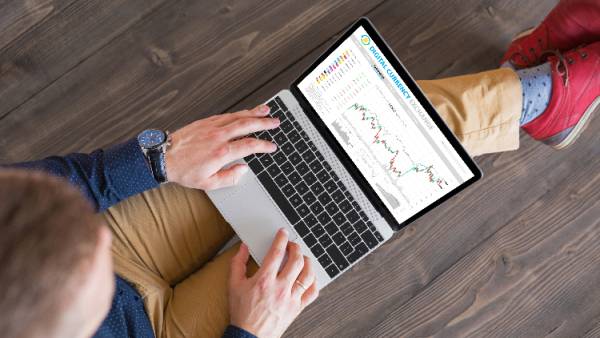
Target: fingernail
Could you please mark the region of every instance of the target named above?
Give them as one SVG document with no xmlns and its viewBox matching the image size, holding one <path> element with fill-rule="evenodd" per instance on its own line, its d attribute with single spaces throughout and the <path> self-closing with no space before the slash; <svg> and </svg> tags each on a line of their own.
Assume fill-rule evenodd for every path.
<svg viewBox="0 0 600 338">
<path fill-rule="evenodd" d="M 282 228 L 281 227 L 280 232 L 286 235 L 288 235 L 288 230 L 286 228 Z"/>
<path fill-rule="evenodd" d="M 265 105 L 261 105 L 261 107 L 259 109 L 261 113 L 265 113 L 265 114 L 269 112 L 270 110 L 269 106 Z"/>
</svg>

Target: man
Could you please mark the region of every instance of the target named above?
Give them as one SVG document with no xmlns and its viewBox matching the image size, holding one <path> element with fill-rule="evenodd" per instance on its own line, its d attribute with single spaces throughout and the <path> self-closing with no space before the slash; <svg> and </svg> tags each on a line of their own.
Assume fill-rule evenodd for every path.
<svg viewBox="0 0 600 338">
<path fill-rule="evenodd" d="M 144 152 L 144 139 L 135 140 L 87 155 L 75 154 L 15 165 L 0 174 L 0 264 L 0 305 L 5 312 L 0 320 L 0 330 L 8 337 L 46 337 L 131 336 L 136 337 L 217 336 L 225 330 L 226 337 L 280 337 L 296 316 L 317 297 L 311 262 L 300 254 L 298 246 L 287 241 L 286 232 L 279 232 L 263 265 L 259 268 L 249 258 L 248 249 L 243 244 L 218 252 L 234 233 L 199 189 L 213 189 L 235 184 L 248 168 L 244 164 L 226 165 L 249 154 L 277 151 L 272 143 L 245 136 L 256 131 L 278 127 L 278 120 L 267 117 L 268 107 L 260 106 L 252 110 L 217 116 L 195 122 L 174 133 L 160 166 L 152 165 L 155 159 Z M 518 147 L 519 126 L 535 138 L 559 149 L 572 144 L 600 103 L 600 41 L 600 5 L 594 1 L 562 1 L 537 28 L 512 43 L 504 59 L 506 63 L 502 69 L 477 74 L 419 83 L 431 101 L 471 154 L 507 151 Z M 39 171 L 65 178 L 87 196 L 90 206 L 68 185 Z M 551 49 L 554 56 L 540 57 L 546 49 Z M 172 183 L 157 186 L 166 177 Z M 102 217 L 94 215 L 93 210 L 103 212 Z M 117 276 L 115 288 L 113 265 Z"/>
</svg>

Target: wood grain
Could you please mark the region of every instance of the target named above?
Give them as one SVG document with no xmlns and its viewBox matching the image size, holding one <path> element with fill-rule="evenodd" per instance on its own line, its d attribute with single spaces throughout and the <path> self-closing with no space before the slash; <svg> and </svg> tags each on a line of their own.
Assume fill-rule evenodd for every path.
<svg viewBox="0 0 600 338">
<path fill-rule="evenodd" d="M 2 100 L 0 106 L 0 118 L 5 116 L 43 89 L 51 84 L 66 72 L 77 65 L 151 11 L 164 0 L 117 0 L 105 1 L 89 0 L 58 4 L 46 3 L 38 3 L 29 0 L 21 3 L 25 6 L 38 6 L 24 9 L 28 21 L 43 20 L 45 16 L 52 14 L 43 24 L 34 27 L 14 40 L 8 46 L 0 49 L 0 96 Z M 54 6 L 60 7 L 54 11 Z"/>
<path fill-rule="evenodd" d="M 309 51 L 345 27 L 358 16 L 375 6 L 377 2 L 346 1 L 312 2 L 283 1 L 257 2 L 245 1 L 204 3 L 190 0 L 173 3 L 157 11 L 70 71 L 2 120 L 0 130 L 15 131 L 15 138 L 3 138 L 0 147 L 0 161 L 23 160 L 66 151 L 87 150 L 120 140 L 148 127 L 175 127 L 198 118 L 219 112 L 250 93 Z M 64 119 L 57 116 L 69 116 Z"/>
<path fill-rule="evenodd" d="M 201 2 L 191 1 L 170 2 L 140 19 L 132 12 L 129 27 L 61 74 L 0 121 L 0 161 L 18 161 L 77 150 L 87 151 L 128 137 L 148 126 L 173 128 L 211 114 L 254 106 L 285 87 L 355 18 L 367 13 L 415 78 L 431 78 L 448 76 L 494 68 L 513 34 L 538 23 L 557 1 L 499 1 L 451 0 L 364 2 L 355 1 L 307 2 L 265 2 L 253 1 Z M 291 337 L 346 337 L 453 336 L 551 337 L 599 336 L 600 304 L 598 300 L 599 223 L 599 141 L 600 119 L 596 118 L 573 147 L 557 153 L 522 134 L 520 151 L 485 156 L 477 159 L 486 174 L 482 181 L 408 227 L 325 290 L 315 304 L 309 307 L 285 334 Z M 36 48 L 38 36 L 30 29 L 20 36 Z M 49 18 L 31 26 L 44 31 Z M 6 95 L 0 91 L 0 110 L 4 108 Z"/>
</svg>

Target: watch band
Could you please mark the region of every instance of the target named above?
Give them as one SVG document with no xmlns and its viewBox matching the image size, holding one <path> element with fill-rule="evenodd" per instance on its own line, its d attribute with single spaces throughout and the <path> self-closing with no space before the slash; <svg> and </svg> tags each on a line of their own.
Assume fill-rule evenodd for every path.
<svg viewBox="0 0 600 338">
<path fill-rule="evenodd" d="M 158 150 L 148 150 L 147 154 L 152 172 L 155 178 L 158 183 L 163 183 L 167 182 L 167 178 L 165 162 L 165 152 Z"/>
</svg>

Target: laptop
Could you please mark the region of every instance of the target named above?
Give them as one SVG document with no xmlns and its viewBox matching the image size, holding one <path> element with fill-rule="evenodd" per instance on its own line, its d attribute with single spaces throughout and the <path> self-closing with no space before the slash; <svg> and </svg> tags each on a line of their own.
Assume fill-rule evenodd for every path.
<svg viewBox="0 0 600 338">
<path fill-rule="evenodd" d="M 290 240 L 299 244 L 304 254 L 315 262 L 318 288 L 322 288 L 345 272 L 407 225 L 481 178 L 481 172 L 442 120 L 398 59 L 367 18 L 360 18 L 287 89 L 281 91 L 266 103 L 271 108 L 270 115 L 280 119 L 280 126 L 276 129 L 254 133 L 255 137 L 275 142 L 279 148 L 274 153 L 251 155 L 239 161 L 248 163 L 251 171 L 235 186 L 208 192 L 208 196 L 247 246 L 254 259 L 260 264 L 268 251 L 279 227 L 288 229 Z"/>
</svg>

